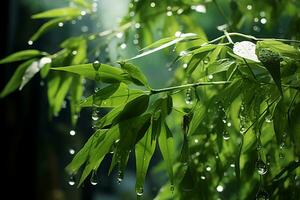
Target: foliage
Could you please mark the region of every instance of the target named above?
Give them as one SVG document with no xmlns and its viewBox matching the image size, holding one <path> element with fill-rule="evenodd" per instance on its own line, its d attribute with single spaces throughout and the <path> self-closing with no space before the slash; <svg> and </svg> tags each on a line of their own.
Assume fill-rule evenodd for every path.
<svg viewBox="0 0 300 200">
<path fill-rule="evenodd" d="M 143 187 L 149 165 L 156 149 L 160 150 L 164 163 L 163 167 L 169 177 L 169 181 L 158 193 L 156 199 L 244 199 L 282 199 L 287 196 L 291 199 L 296 199 L 299 193 L 300 119 L 300 69 L 299 33 L 300 21 L 299 17 L 300 3 L 294 0 L 278 1 L 233 1 L 172 0 L 158 1 L 142 0 L 129 3 L 129 14 L 122 20 L 118 29 L 95 33 L 84 34 L 66 39 L 61 45 L 61 50 L 53 54 L 31 49 L 15 53 L 1 60 L 0 64 L 23 61 L 1 93 L 2 98 L 19 88 L 21 90 L 30 79 L 37 73 L 47 81 L 49 109 L 51 116 L 58 116 L 64 100 L 69 96 L 72 124 L 75 125 L 81 109 L 92 108 L 94 133 L 66 168 L 70 175 L 81 174 L 79 185 L 83 183 L 90 173 L 94 174 L 107 154 L 113 152 L 110 171 L 117 167 L 118 173 L 118 181 L 122 181 L 129 157 L 135 151 L 136 167 L 136 193 L 139 198 L 143 193 Z M 153 89 L 142 71 L 132 62 L 174 45 L 177 56 L 171 64 L 170 69 L 175 68 L 172 87 Z M 99 41 L 105 44 L 113 37 L 124 32 L 128 42 L 132 35 L 138 34 L 135 43 L 146 47 L 137 55 L 129 59 L 123 59 L 116 64 L 104 64 L 88 56 L 92 44 Z M 70 7 L 56 9 L 33 15 L 34 19 L 49 18 L 32 37 L 28 43 L 31 44 L 52 28 L 82 16 L 94 14 L 93 3 L 83 0 L 74 0 Z M 197 14 L 206 15 L 205 11 L 215 7 L 227 23 L 217 28 L 223 33 L 220 37 L 209 40 L 201 26 L 197 25 Z M 271 29 L 284 21 L 289 21 L 285 36 L 292 39 L 262 38 L 235 32 L 240 31 L 250 32 L 249 27 L 257 31 L 261 25 L 255 24 L 261 15 L 260 23 Z M 93 80 L 98 87 L 93 94 L 83 99 L 84 79 Z M 99 109 L 107 109 L 107 114 L 101 119 L 98 115 Z M 156 41 L 157 29 L 162 33 L 158 36 L 164 38 Z"/>
</svg>

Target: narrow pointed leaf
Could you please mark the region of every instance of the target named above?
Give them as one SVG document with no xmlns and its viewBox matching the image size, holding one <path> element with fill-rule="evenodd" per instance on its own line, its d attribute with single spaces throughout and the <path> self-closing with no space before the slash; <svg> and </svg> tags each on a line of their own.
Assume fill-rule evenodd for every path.
<svg viewBox="0 0 300 200">
<path fill-rule="evenodd" d="M 132 79 L 135 84 L 144 86 L 148 86 L 148 82 L 147 79 L 141 70 L 136 66 L 130 63 L 121 63 L 122 70 L 123 68 L 129 75 Z"/>
<path fill-rule="evenodd" d="M 195 106 L 191 122 L 190 122 L 188 135 L 192 135 L 196 133 L 197 129 L 201 123 L 204 118 L 206 113 L 206 109 L 205 105 L 198 101 L 196 105 Z"/>
<path fill-rule="evenodd" d="M 47 18 L 64 17 L 69 17 L 80 16 L 81 12 L 81 10 L 77 8 L 67 7 L 63 8 L 54 9 L 39 13 L 32 15 L 32 18 L 35 19 Z"/>
<path fill-rule="evenodd" d="M 0 64 L 2 64 L 14 62 L 25 60 L 36 57 L 41 56 L 43 53 L 37 50 L 22 50 L 24 51 L 20 51 L 12 54 L 0 60 Z"/>
</svg>

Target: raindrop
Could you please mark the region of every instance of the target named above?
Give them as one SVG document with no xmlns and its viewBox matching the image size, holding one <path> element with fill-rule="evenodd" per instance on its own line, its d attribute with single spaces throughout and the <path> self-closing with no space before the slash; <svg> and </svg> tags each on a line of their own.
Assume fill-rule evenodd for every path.
<svg viewBox="0 0 300 200">
<path fill-rule="evenodd" d="M 92 115 L 92 119 L 93 121 L 97 121 L 99 118 L 98 113 L 95 109 L 95 111 L 93 111 Z"/>
<path fill-rule="evenodd" d="M 236 164 L 232 163 L 231 162 L 230 167 L 234 168 L 236 166 L 234 165 Z"/>
<path fill-rule="evenodd" d="M 260 30 L 260 27 L 256 26 L 253 26 L 253 30 L 257 32 L 261 31 Z"/>
<path fill-rule="evenodd" d="M 137 45 L 138 43 L 139 45 L 139 40 L 138 39 L 134 39 L 133 42 L 133 44 Z"/>
<path fill-rule="evenodd" d="M 74 175 L 72 175 L 69 177 L 68 184 L 71 186 L 75 185 L 75 179 Z"/>
<path fill-rule="evenodd" d="M 229 140 L 230 138 L 230 136 L 228 132 L 226 131 L 224 131 L 223 134 L 223 139 L 225 140 Z"/>
<path fill-rule="evenodd" d="M 211 80 L 213 79 L 213 75 L 211 73 L 209 76 L 208 74 L 208 79 Z"/>
<path fill-rule="evenodd" d="M 261 17 L 265 17 L 266 15 L 267 14 L 263 11 L 261 11 L 260 14 Z"/>
<path fill-rule="evenodd" d="M 172 16 L 173 15 L 172 11 L 167 11 L 166 15 L 167 13 L 167 16 Z"/>
<path fill-rule="evenodd" d="M 80 12 L 81 16 L 84 16 L 88 13 L 86 11 L 82 11 Z"/>
<path fill-rule="evenodd" d="M 206 7 L 205 6 L 200 4 L 201 5 L 195 5 L 191 6 L 191 9 L 196 11 L 197 12 L 202 13 L 206 13 Z"/>
<path fill-rule="evenodd" d="M 118 32 L 116 35 L 117 38 L 122 38 L 124 34 L 122 33 L 124 32 Z"/>
<path fill-rule="evenodd" d="M 188 64 L 186 63 L 185 64 L 184 62 L 183 67 L 185 70 L 188 66 Z"/>
<path fill-rule="evenodd" d="M 75 130 L 70 130 L 69 134 L 72 136 L 75 136 L 76 134 Z"/>
<path fill-rule="evenodd" d="M 209 171 L 207 172 L 211 171 L 211 167 L 209 166 L 207 166 L 206 169 L 206 171 Z"/>
<path fill-rule="evenodd" d="M 248 4 L 250 5 L 247 5 L 247 10 L 252 10 L 252 5 Z"/>
<path fill-rule="evenodd" d="M 199 177 L 203 180 L 207 179 L 206 178 L 206 177 L 202 175 L 202 176 Z"/>
<path fill-rule="evenodd" d="M 118 174 L 117 181 L 119 185 L 123 180 L 124 176 L 124 172 L 120 170 L 119 169 Z"/>
<path fill-rule="evenodd" d="M 176 31 L 174 35 L 176 36 L 174 37 L 180 37 L 182 33 L 183 32 L 177 31 Z"/>
<path fill-rule="evenodd" d="M 268 171 L 267 166 L 260 158 L 256 163 L 256 167 L 259 174 L 260 175 L 265 175 L 267 172 Z"/>
<path fill-rule="evenodd" d="M 265 18 L 263 18 L 260 20 L 261 24 L 266 24 L 267 23 L 267 19 Z"/>
<path fill-rule="evenodd" d="M 155 2 L 151 2 L 150 5 L 150 7 L 154 8 L 156 6 Z"/>
<path fill-rule="evenodd" d="M 93 67 L 95 71 L 98 71 L 101 65 L 101 63 L 97 60 L 93 62 Z"/>
<path fill-rule="evenodd" d="M 28 45 L 31 45 L 29 46 L 33 45 L 33 41 L 31 40 L 29 40 L 28 43 Z"/>
<path fill-rule="evenodd" d="M 58 25 L 59 27 L 63 27 L 64 23 L 63 22 L 59 22 Z"/>
<path fill-rule="evenodd" d="M 199 141 L 200 140 L 196 139 L 193 141 L 197 144 Z"/>
<path fill-rule="evenodd" d="M 128 46 L 124 43 L 123 43 L 120 45 L 121 49 L 124 49 Z"/>
<path fill-rule="evenodd" d="M 218 192 L 222 192 L 224 189 L 225 188 L 221 185 L 218 185 L 216 189 Z"/>
<path fill-rule="evenodd" d="M 231 127 L 232 126 L 231 122 L 227 122 L 227 127 Z"/>
<path fill-rule="evenodd" d="M 185 100 L 186 104 L 189 104 L 187 105 L 193 104 L 192 89 L 190 88 L 188 89 L 187 90 Z"/>
<path fill-rule="evenodd" d="M 254 22 L 258 22 L 259 20 L 259 18 L 255 17 L 254 20 Z"/>
<path fill-rule="evenodd" d="M 81 29 L 81 31 L 85 33 L 86 31 L 87 33 L 89 29 L 88 26 L 82 26 Z"/>
<path fill-rule="evenodd" d="M 179 54 L 179 56 L 183 57 L 184 56 L 188 55 L 189 54 L 185 51 L 181 51 Z"/>
<path fill-rule="evenodd" d="M 270 123 L 272 122 L 272 115 L 270 114 L 265 117 L 265 122 Z"/>
<path fill-rule="evenodd" d="M 92 174 L 90 180 L 91 185 L 95 185 L 94 186 L 98 184 L 98 178 L 96 170 L 94 169 L 92 172 Z"/>
<path fill-rule="evenodd" d="M 256 200 L 269 200 L 269 194 L 264 190 L 259 190 L 257 194 L 256 195 Z"/>
<path fill-rule="evenodd" d="M 136 188 L 136 192 L 137 196 L 142 196 L 143 194 L 143 187 L 138 187 L 140 188 Z"/>
<path fill-rule="evenodd" d="M 75 150 L 71 148 L 70 147 L 69 152 L 72 156 L 73 155 L 75 154 Z"/>
<path fill-rule="evenodd" d="M 134 17 L 135 15 L 136 14 L 132 11 L 129 13 L 130 17 Z"/>
<path fill-rule="evenodd" d="M 142 26 L 141 25 L 140 23 L 135 23 L 135 28 L 138 29 Z"/>
</svg>

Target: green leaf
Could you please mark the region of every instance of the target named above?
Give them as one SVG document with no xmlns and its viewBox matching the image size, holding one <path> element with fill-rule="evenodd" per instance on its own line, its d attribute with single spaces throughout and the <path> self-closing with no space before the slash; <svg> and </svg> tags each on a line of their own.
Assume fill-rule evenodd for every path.
<svg viewBox="0 0 300 200">
<path fill-rule="evenodd" d="M 91 107 L 95 106 L 102 107 L 116 107 L 129 101 L 130 101 L 135 98 L 142 95 L 145 95 L 145 92 L 141 90 L 135 89 L 129 89 L 127 85 L 122 83 L 120 84 L 113 84 L 106 87 L 98 91 L 94 94 L 88 97 L 80 103 L 81 108 L 82 107 Z"/>
<path fill-rule="evenodd" d="M 147 110 L 149 102 L 149 95 L 141 95 L 130 101 L 125 105 L 123 111 L 115 118 L 114 122 L 120 121 L 122 120 L 131 118 L 142 114 Z"/>
<path fill-rule="evenodd" d="M 121 66 L 124 71 L 126 71 L 132 79 L 133 81 L 136 85 L 140 85 L 149 87 L 147 79 L 141 70 L 136 66 L 130 63 L 120 63 Z"/>
<path fill-rule="evenodd" d="M 154 47 L 155 48 L 148 51 L 146 51 L 132 58 L 131 58 L 127 60 L 131 60 L 143 57 L 147 55 L 151 54 L 155 52 L 163 49 L 173 45 L 179 42 L 193 38 L 198 38 L 196 34 L 190 33 L 185 33 L 187 34 L 183 34 L 179 37 L 172 37 L 168 39 L 164 39 L 163 41 L 159 41 L 146 48 L 147 49 Z M 157 46 L 159 47 L 156 47 Z"/>
<path fill-rule="evenodd" d="M 26 70 L 22 78 L 22 81 L 20 85 L 19 90 L 22 90 L 25 85 L 32 79 L 35 74 L 36 74 L 42 69 L 46 66 L 50 64 L 52 61 L 51 59 L 47 57 L 44 57 L 39 60 L 32 63 L 31 64 Z"/>
<path fill-rule="evenodd" d="M 273 116 L 273 122 L 274 130 L 276 137 L 277 143 L 280 144 L 283 142 L 284 135 L 287 131 L 288 124 L 287 115 L 288 114 L 287 109 L 284 104 L 283 100 L 281 99 L 277 104 L 274 111 Z"/>
<path fill-rule="evenodd" d="M 173 169 L 173 164 L 175 156 L 174 153 L 175 152 L 174 147 L 174 140 L 171 132 L 169 128 L 165 122 L 163 121 L 161 121 L 161 131 L 158 137 L 158 141 L 160 150 L 166 165 L 169 176 L 170 182 L 172 186 L 174 184 Z"/>
<path fill-rule="evenodd" d="M 92 4 L 85 0 L 72 0 L 72 2 L 73 2 L 79 6 L 82 6 L 80 7 L 91 9 L 92 8 Z"/>
<path fill-rule="evenodd" d="M 74 127 L 76 123 L 78 118 L 79 112 L 80 114 L 81 107 L 78 105 L 81 99 L 83 92 L 83 86 L 82 81 L 83 83 L 83 78 L 80 76 L 75 75 L 73 78 L 70 93 L 70 104 L 71 118 L 71 122 Z"/>
<path fill-rule="evenodd" d="M 81 166 L 89 159 L 89 154 L 90 156 L 91 149 L 95 148 L 97 145 L 98 144 L 103 141 L 104 138 L 107 131 L 108 130 L 98 130 L 93 134 L 81 149 L 74 157 L 70 164 L 66 167 L 67 172 L 70 174 L 72 174 L 77 173 Z"/>
<path fill-rule="evenodd" d="M 35 41 L 48 31 L 50 29 L 55 28 L 53 27 L 58 27 L 59 23 L 63 23 L 72 19 L 73 18 L 67 17 L 61 17 L 63 18 L 59 18 L 53 19 L 43 24 L 37 31 L 30 39 L 30 41 L 34 42 Z"/>
<path fill-rule="evenodd" d="M 0 64 L 2 64 L 14 62 L 25 60 L 36 57 L 41 56 L 43 53 L 37 50 L 22 50 L 24 51 L 20 51 L 12 54 L 0 60 Z"/>
<path fill-rule="evenodd" d="M 280 64 L 281 58 L 279 54 L 280 53 L 275 52 L 270 49 L 266 48 L 258 48 L 257 50 L 258 58 L 266 68 L 269 72 L 278 88 L 282 95 L 281 77 L 280 68 Z"/>
<path fill-rule="evenodd" d="M 221 59 L 219 60 L 218 60 L 214 62 L 213 62 L 207 66 L 207 74 L 211 74 L 210 75 L 225 71 L 226 71 L 236 62 L 231 60 L 225 59 Z"/>
<path fill-rule="evenodd" d="M 51 68 L 52 70 L 69 72 L 81 75 L 91 80 L 95 80 L 99 78 L 102 82 L 111 83 L 125 82 L 126 83 L 130 82 L 130 80 L 128 76 L 119 68 L 113 67 L 105 64 L 101 64 L 101 66 L 98 72 L 99 77 L 97 77 L 97 74 L 94 68 L 92 63 L 88 64 L 75 65 L 62 67 Z"/>
<path fill-rule="evenodd" d="M 80 16 L 81 12 L 81 10 L 77 8 L 67 7 L 63 8 L 61 8 L 49 10 L 47 11 L 32 15 L 32 18 L 35 19 L 47 18 L 64 17 L 73 17 Z"/>
<path fill-rule="evenodd" d="M 194 108 L 193 113 L 192 119 L 190 123 L 189 128 L 188 135 L 192 135 L 196 133 L 197 129 L 201 123 L 204 118 L 206 113 L 206 109 L 205 105 L 198 101 Z"/>
<path fill-rule="evenodd" d="M 35 62 L 35 59 L 32 59 L 23 63 L 18 67 L 9 81 L 6 85 L 4 89 L 2 90 L 0 94 L 0 98 L 2 98 L 6 96 L 17 89 L 21 85 L 22 81 L 22 78 L 27 68 L 34 62 Z"/>
<path fill-rule="evenodd" d="M 103 117 L 99 119 L 99 120 L 95 122 L 95 127 L 100 128 L 102 128 L 110 125 L 114 122 L 116 117 L 122 112 L 125 106 L 125 104 L 118 106 L 113 109 Z"/>
<path fill-rule="evenodd" d="M 300 51 L 295 48 L 294 47 L 287 44 L 283 43 L 279 41 L 271 40 L 265 40 L 257 42 L 257 49 L 266 48 L 272 49 L 271 50 L 276 52 L 283 56 L 290 57 L 290 58 L 299 60 L 300 58 Z"/>
<path fill-rule="evenodd" d="M 152 140 L 152 130 L 151 125 L 150 127 L 144 136 L 137 144 L 135 148 L 136 162 L 136 183 L 135 187 L 137 193 L 141 193 L 143 191 L 143 187 L 149 164 L 154 153 L 156 146 L 156 140 Z"/>
</svg>

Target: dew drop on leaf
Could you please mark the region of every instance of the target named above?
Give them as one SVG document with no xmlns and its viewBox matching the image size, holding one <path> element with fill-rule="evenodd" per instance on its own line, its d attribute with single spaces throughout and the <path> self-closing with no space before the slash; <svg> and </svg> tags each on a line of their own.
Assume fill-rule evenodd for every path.
<svg viewBox="0 0 300 200">
<path fill-rule="evenodd" d="M 98 71 L 101 65 L 101 63 L 97 60 L 96 59 L 93 63 L 93 67 L 95 71 Z"/>
<path fill-rule="evenodd" d="M 74 175 L 72 175 L 69 177 L 68 184 L 71 186 L 75 185 L 75 179 Z"/>
<path fill-rule="evenodd" d="M 91 185 L 97 185 L 98 183 L 98 178 L 96 170 L 93 170 L 91 176 L 90 181 Z"/>
<path fill-rule="evenodd" d="M 142 196 L 143 194 L 143 187 L 140 187 L 136 189 L 136 195 L 138 196 Z"/>
<path fill-rule="evenodd" d="M 267 166 L 260 158 L 256 163 L 257 173 L 258 171 L 259 175 L 265 175 L 267 172 L 268 171 Z"/>
</svg>

